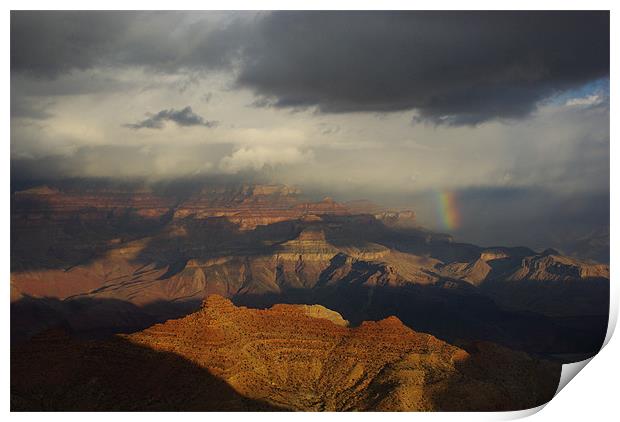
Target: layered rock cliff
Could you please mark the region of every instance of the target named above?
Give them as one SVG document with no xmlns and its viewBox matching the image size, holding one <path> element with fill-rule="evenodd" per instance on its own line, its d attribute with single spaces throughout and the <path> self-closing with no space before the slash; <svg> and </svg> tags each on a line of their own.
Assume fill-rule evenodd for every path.
<svg viewBox="0 0 620 422">
<path fill-rule="evenodd" d="M 141 332 L 106 341 L 81 342 L 47 334 L 14 349 L 11 355 L 12 377 L 12 410 L 218 410 L 280 409 L 285 410 L 376 410 L 399 411 L 459 410 L 510 410 L 534 407 L 551 399 L 559 381 L 560 365 L 537 360 L 488 343 L 471 344 L 466 350 L 409 329 L 394 317 L 349 328 L 338 314 L 323 308 L 281 304 L 265 310 L 236 307 L 228 300 L 216 295 L 208 297 L 199 311 L 183 318 L 156 325 Z"/>
</svg>

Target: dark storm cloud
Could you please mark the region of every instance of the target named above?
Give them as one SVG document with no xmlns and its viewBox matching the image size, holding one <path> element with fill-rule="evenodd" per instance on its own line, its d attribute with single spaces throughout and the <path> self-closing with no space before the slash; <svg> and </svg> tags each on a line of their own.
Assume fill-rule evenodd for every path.
<svg viewBox="0 0 620 422">
<path fill-rule="evenodd" d="M 48 12 L 12 11 L 11 16 L 11 71 L 25 72 L 37 76 L 51 77 L 76 69 L 87 69 L 107 57 L 120 42 L 134 16 L 132 12 L 89 12 L 83 11 L 61 12 Z"/>
<path fill-rule="evenodd" d="M 213 18 L 217 13 L 105 11 L 15 11 L 11 13 L 11 71 L 37 77 L 54 78 L 61 74 L 76 70 L 85 70 L 100 66 L 143 66 L 151 70 L 174 73 L 182 69 L 195 69 L 216 68 L 229 64 L 230 55 L 240 46 L 242 38 L 248 38 L 247 26 L 242 25 L 238 18 L 230 22 Z M 216 29 L 219 35 L 208 41 L 208 34 Z M 237 13 L 241 18 L 245 13 Z"/>
<path fill-rule="evenodd" d="M 202 126 L 210 128 L 217 126 L 218 122 L 216 121 L 209 121 L 193 112 L 191 107 L 188 106 L 180 110 L 171 109 L 163 110 L 151 116 L 146 119 L 136 123 L 123 125 L 126 127 L 133 129 L 140 129 L 144 128 L 155 129 L 163 129 L 165 121 L 171 121 L 180 126 Z"/>
<path fill-rule="evenodd" d="M 258 94 L 272 100 L 276 107 L 316 106 L 324 112 L 374 111 L 383 112 L 418 109 L 420 119 L 452 124 L 472 124 L 495 118 L 521 117 L 530 113 L 538 100 L 557 92 L 609 74 L 609 14 L 605 12 L 357 12 L 283 12 L 269 15 L 260 22 L 257 36 L 244 51 L 245 56 L 238 83 L 255 89 Z"/>
<path fill-rule="evenodd" d="M 416 110 L 414 120 L 453 125 L 474 124 L 497 118 L 521 118 L 532 112 L 541 99 L 609 75 L 609 12 L 293 12 L 216 14 L 153 12 L 13 12 L 11 20 L 11 68 L 16 72 L 51 77 L 76 69 L 86 69 L 97 66 L 121 66 L 134 65 L 165 72 L 234 68 L 237 86 L 251 88 L 257 95 L 256 105 L 296 109 L 312 106 L 325 113 L 369 111 L 378 112 Z"/>
</svg>

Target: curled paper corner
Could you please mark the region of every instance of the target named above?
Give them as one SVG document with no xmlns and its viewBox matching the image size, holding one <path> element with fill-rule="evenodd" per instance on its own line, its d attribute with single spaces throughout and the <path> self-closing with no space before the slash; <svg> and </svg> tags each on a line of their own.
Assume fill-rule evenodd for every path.
<svg viewBox="0 0 620 422">
<path fill-rule="evenodd" d="M 549 402 L 539 405 L 539 406 L 527 409 L 514 411 L 502 412 L 493 413 L 489 420 L 492 418 L 494 420 L 516 420 L 526 418 L 535 414 L 542 410 Z"/>
<path fill-rule="evenodd" d="M 577 362 L 562 365 L 561 375 L 557 389 L 552 399 L 545 403 L 539 406 L 527 409 L 515 411 L 507 412 L 499 414 L 499 418 L 495 418 L 495 420 L 515 420 L 525 418 L 533 415 L 539 412 L 550 403 L 569 382 L 593 359 L 595 355 L 587 359 Z"/>
<path fill-rule="evenodd" d="M 578 362 L 576 362 L 562 365 L 561 377 L 556 391 L 554 397 L 558 395 L 561 390 L 591 361 L 595 357 L 593 356 L 589 358 Z"/>
<path fill-rule="evenodd" d="M 613 290 L 612 290 L 610 299 L 611 299 L 608 322 L 605 339 L 604 340 L 600 350 L 591 357 L 581 361 L 562 365 L 562 370 L 560 380 L 556 391 L 554 397 L 558 395 L 563 388 L 599 353 L 607 346 L 615 330 L 618 318 L 618 307 L 615 301 L 616 296 L 613 295 Z M 534 408 L 536 409 L 541 410 L 544 405 L 539 408 Z"/>
<path fill-rule="evenodd" d="M 599 351 L 591 357 L 581 361 L 562 365 L 561 377 L 556 391 L 554 397 L 558 395 L 563 388 L 600 352 L 609 342 L 615 330 L 617 319 L 617 308 L 614 312 L 610 312 L 605 340 Z"/>
<path fill-rule="evenodd" d="M 496 414 L 495 420 L 515 420 L 525 418 L 533 415 L 539 412 L 551 402 L 560 392 L 580 371 L 584 369 L 587 365 L 609 342 L 615 330 L 617 319 L 617 308 L 613 307 L 610 313 L 606 336 L 600 351 L 588 358 L 578 362 L 563 364 L 562 367 L 559 383 L 553 398 L 549 401 L 539 406 L 533 408 Z"/>
<path fill-rule="evenodd" d="M 608 344 L 615 330 L 617 322 L 618 316 L 618 305 L 614 306 L 613 299 L 614 296 L 612 296 L 612 302 L 610 306 L 610 310 L 609 314 L 608 323 L 606 334 L 601 350 Z M 613 295 L 613 290 L 612 293 Z"/>
</svg>

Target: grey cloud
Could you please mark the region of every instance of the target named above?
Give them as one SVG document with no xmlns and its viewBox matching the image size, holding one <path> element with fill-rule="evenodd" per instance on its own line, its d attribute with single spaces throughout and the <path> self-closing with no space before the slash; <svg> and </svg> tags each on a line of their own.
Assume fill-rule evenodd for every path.
<svg viewBox="0 0 620 422">
<path fill-rule="evenodd" d="M 205 103 L 209 103 L 213 97 L 213 93 L 211 92 L 209 92 L 202 95 L 201 100 Z"/>
<path fill-rule="evenodd" d="M 339 125 L 332 125 L 324 123 L 320 123 L 318 126 L 320 131 L 322 135 L 326 135 L 335 134 L 339 133 L 341 129 Z"/>
<path fill-rule="evenodd" d="M 101 94 L 112 94 L 131 89 L 138 85 L 139 81 L 124 81 L 114 77 L 112 74 L 93 74 L 92 71 L 80 71 L 69 74 L 63 74 L 59 75 L 53 79 L 39 78 L 33 78 L 23 74 L 17 73 L 11 75 L 11 90 L 12 98 L 22 97 L 27 98 L 38 97 L 36 98 L 50 97 L 48 98 L 76 95 Z"/>
<path fill-rule="evenodd" d="M 254 89 L 259 96 L 258 104 L 270 104 L 276 107 L 316 106 L 321 112 L 390 111 L 417 109 L 420 120 L 453 125 L 474 124 L 495 118 L 518 118 L 530 114 L 538 101 L 556 92 L 572 88 L 593 79 L 604 77 L 609 74 L 609 14 L 605 12 L 276 12 L 260 20 L 256 36 L 245 46 L 238 84 Z"/>
<path fill-rule="evenodd" d="M 297 109 L 311 106 L 324 113 L 355 112 L 385 112 L 416 110 L 415 121 L 449 125 L 475 124 L 492 119 L 523 118 L 536 109 L 537 102 L 551 95 L 609 75 L 609 12 L 327 12 L 222 13 L 122 12 L 13 12 L 11 16 L 11 67 L 13 71 L 51 77 L 77 69 L 86 69 L 96 66 L 140 66 L 162 72 L 199 71 L 234 67 L 237 86 L 253 89 L 258 98 L 254 105 Z"/>
<path fill-rule="evenodd" d="M 23 97 L 12 95 L 10 107 L 11 118 L 21 118 L 37 120 L 46 120 L 54 115 L 47 110 L 51 104 L 48 102 L 40 102 L 36 101 L 31 98 Z"/>
<path fill-rule="evenodd" d="M 218 125 L 218 121 L 209 121 L 193 112 L 191 107 L 188 106 L 180 110 L 171 109 L 163 110 L 139 122 L 130 124 L 126 124 L 123 126 L 133 129 L 140 129 L 144 128 L 155 129 L 163 129 L 165 121 L 171 121 L 180 126 L 188 127 L 189 126 L 202 126 L 212 128 Z"/>
<path fill-rule="evenodd" d="M 242 38 L 247 35 L 246 26 L 241 24 L 244 13 L 235 13 L 232 21 L 219 12 L 190 12 L 78 11 L 12 11 L 11 16 L 11 70 L 35 77 L 52 78 L 77 70 L 85 70 L 100 66 L 143 66 L 154 71 L 174 73 L 182 69 L 194 69 L 217 68 L 229 64 L 230 57 L 239 46 Z M 219 35 L 211 40 L 209 36 L 216 28 Z"/>
<path fill-rule="evenodd" d="M 83 146 L 67 154 L 46 154 L 35 157 L 11 159 L 11 182 L 22 184 L 31 181 L 59 180 L 77 177 L 91 177 L 107 179 L 142 177 L 155 179 L 178 178 L 187 176 L 212 173 L 213 165 L 233 151 L 233 144 L 217 143 L 219 144 L 202 144 L 180 148 L 176 145 L 109 145 Z"/>
<path fill-rule="evenodd" d="M 135 14 L 131 12 L 88 12 L 84 11 L 52 12 L 11 11 L 11 69 L 39 76 L 51 77 L 76 69 L 84 70 L 91 67 L 109 54 L 121 40 Z"/>
</svg>

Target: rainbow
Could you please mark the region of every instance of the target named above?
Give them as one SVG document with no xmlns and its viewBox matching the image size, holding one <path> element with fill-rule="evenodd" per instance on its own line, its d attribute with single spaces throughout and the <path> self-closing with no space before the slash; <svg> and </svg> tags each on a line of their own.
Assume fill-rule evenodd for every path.
<svg viewBox="0 0 620 422">
<path fill-rule="evenodd" d="M 444 229 L 453 230 L 457 229 L 460 225 L 460 214 L 458 209 L 458 205 L 455 192 L 442 191 L 438 193 L 438 208 L 439 218 Z"/>
</svg>

